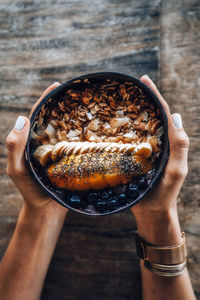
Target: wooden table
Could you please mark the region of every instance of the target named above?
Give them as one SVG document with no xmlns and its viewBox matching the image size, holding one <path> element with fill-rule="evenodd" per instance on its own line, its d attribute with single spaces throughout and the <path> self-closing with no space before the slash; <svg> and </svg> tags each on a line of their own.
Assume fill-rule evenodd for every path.
<svg viewBox="0 0 200 300">
<path fill-rule="evenodd" d="M 46 87 L 55 81 L 63 82 L 72 77 L 91 72 L 102 71 L 118 71 L 139 77 L 143 74 L 148 74 L 158 85 L 170 105 L 172 112 L 178 112 L 182 114 L 184 125 L 190 137 L 189 174 L 178 199 L 179 211 L 182 227 L 186 232 L 188 248 L 188 266 L 197 297 L 200 299 L 200 258 L 199 254 L 200 244 L 199 196 L 200 192 L 199 177 L 199 118 L 200 114 L 199 97 L 200 92 L 199 71 L 199 33 L 200 25 L 199 16 L 200 2 L 193 0 L 184 1 L 134 0 L 118 0 L 52 1 L 27 0 L 21 1 L 1 0 L 0 9 L 0 95 L 0 117 L 1 121 L 0 150 L 0 187 L 1 191 L 0 212 L 0 253 L 2 257 L 12 235 L 22 200 L 20 195 L 6 174 L 6 155 L 5 140 L 18 115 L 28 115 L 30 108 Z M 130 211 L 126 212 L 106 217 L 87 217 L 69 213 L 64 226 L 46 280 L 42 300 L 79 299 L 112 300 L 141 299 L 141 287 L 138 261 L 135 254 L 134 237 L 135 223 Z"/>
</svg>

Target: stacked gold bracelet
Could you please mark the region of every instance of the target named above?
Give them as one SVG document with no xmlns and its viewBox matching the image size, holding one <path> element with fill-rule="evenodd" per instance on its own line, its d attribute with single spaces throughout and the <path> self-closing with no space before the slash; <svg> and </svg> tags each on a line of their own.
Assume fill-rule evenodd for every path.
<svg viewBox="0 0 200 300">
<path fill-rule="evenodd" d="M 187 257 L 185 239 L 185 235 L 182 231 L 182 240 L 179 244 L 171 246 L 160 246 L 152 245 L 147 243 L 137 235 L 135 240 L 137 252 L 138 257 L 144 260 L 144 264 L 147 269 L 156 274 L 162 276 L 169 277 L 173 277 L 181 275 L 183 273 L 186 266 Z"/>
</svg>

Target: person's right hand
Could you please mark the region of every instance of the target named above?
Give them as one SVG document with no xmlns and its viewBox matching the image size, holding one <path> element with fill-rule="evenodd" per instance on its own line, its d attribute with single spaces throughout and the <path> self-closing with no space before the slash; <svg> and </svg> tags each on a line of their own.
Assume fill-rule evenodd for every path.
<svg viewBox="0 0 200 300">
<path fill-rule="evenodd" d="M 40 186 L 35 181 L 30 173 L 26 159 L 24 153 L 29 132 L 30 126 L 30 122 L 28 118 L 20 116 L 17 120 L 14 128 L 12 129 L 7 138 L 7 154 L 8 158 L 7 167 L 7 173 L 13 181 L 25 200 L 25 204 L 30 208 L 35 210 L 40 209 L 56 212 L 63 214 L 68 210 L 63 207 L 54 201 L 52 199 L 48 194 L 44 192 Z M 36 102 L 31 111 L 31 114 L 40 102 L 47 94 L 61 84 L 57 82 L 47 88 L 37 102 Z"/>
<path fill-rule="evenodd" d="M 148 76 L 144 76 L 140 79 L 156 94 L 164 108 L 168 118 L 168 131 L 170 146 L 170 152 L 169 159 L 163 173 L 161 178 L 154 188 L 137 204 L 133 207 L 131 209 L 136 219 L 138 227 L 149 227 L 144 229 L 147 231 L 155 224 L 158 228 L 164 220 L 164 214 L 173 214 L 173 219 L 177 218 L 177 197 L 187 174 L 188 169 L 187 160 L 189 143 L 189 139 L 182 126 L 181 116 L 178 114 L 171 115 L 169 106 L 159 92 L 155 85 Z"/>
</svg>

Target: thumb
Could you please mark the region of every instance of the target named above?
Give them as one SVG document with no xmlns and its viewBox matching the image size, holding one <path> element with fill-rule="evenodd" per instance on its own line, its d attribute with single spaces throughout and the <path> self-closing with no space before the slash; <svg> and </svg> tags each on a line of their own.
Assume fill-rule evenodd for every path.
<svg viewBox="0 0 200 300">
<path fill-rule="evenodd" d="M 26 163 L 24 155 L 24 152 L 29 132 L 30 124 L 29 120 L 25 117 L 23 116 L 19 116 L 16 121 L 15 125 L 11 132 L 9 134 L 6 141 L 7 147 L 7 154 L 8 158 L 7 171 L 8 175 L 13 178 L 14 177 L 27 174 L 26 173 Z"/>
<path fill-rule="evenodd" d="M 168 132 L 170 144 L 170 154 L 169 161 L 167 165 L 168 172 L 170 175 L 172 179 L 179 178 L 185 178 L 187 174 L 188 168 L 187 162 L 189 145 L 189 139 L 183 127 L 181 115 L 177 113 L 176 113 L 172 115 L 171 115 L 168 120 Z"/>
</svg>

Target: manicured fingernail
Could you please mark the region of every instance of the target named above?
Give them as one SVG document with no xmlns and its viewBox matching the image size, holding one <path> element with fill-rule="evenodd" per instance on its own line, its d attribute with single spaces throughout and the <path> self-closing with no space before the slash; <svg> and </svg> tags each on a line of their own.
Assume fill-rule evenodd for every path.
<svg viewBox="0 0 200 300">
<path fill-rule="evenodd" d="M 150 79 L 150 77 L 146 74 L 142 76 L 143 78 Z"/>
<path fill-rule="evenodd" d="M 26 122 L 25 119 L 21 116 L 19 116 L 16 121 L 14 128 L 18 130 L 22 130 L 24 127 Z"/>
<path fill-rule="evenodd" d="M 182 118 L 180 114 L 176 113 L 174 115 L 173 113 L 172 119 L 174 124 L 176 128 L 182 128 L 183 126 L 182 122 Z"/>
</svg>

